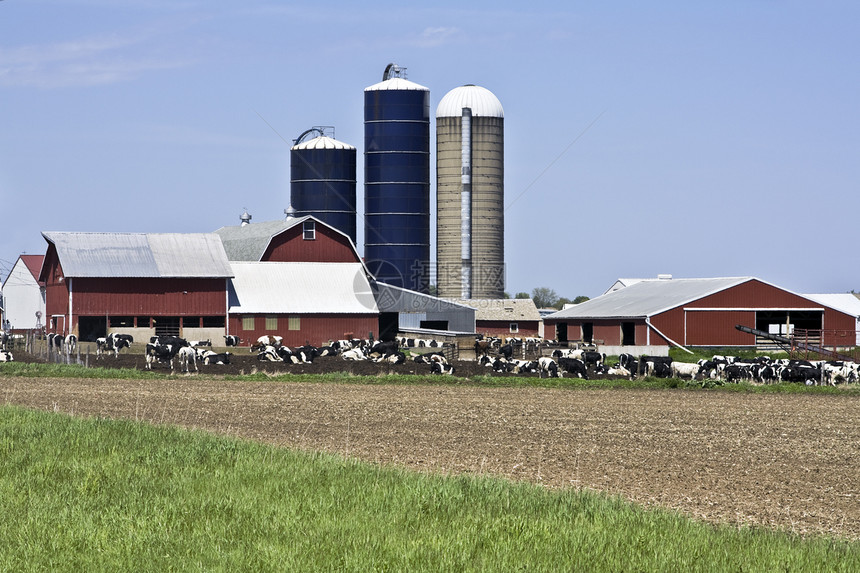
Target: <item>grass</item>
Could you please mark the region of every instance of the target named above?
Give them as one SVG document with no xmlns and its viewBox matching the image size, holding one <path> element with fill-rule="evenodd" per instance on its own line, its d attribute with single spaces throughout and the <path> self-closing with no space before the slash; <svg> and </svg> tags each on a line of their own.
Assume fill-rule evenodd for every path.
<svg viewBox="0 0 860 573">
<path fill-rule="evenodd" d="M 860 395 L 860 385 L 852 384 L 835 387 L 825 386 L 809 386 L 793 383 L 781 383 L 762 385 L 745 382 L 728 384 L 667 378 L 643 377 L 635 380 L 621 379 L 537 378 L 533 376 L 503 376 L 481 375 L 468 378 L 445 376 L 390 374 L 371 376 L 354 375 L 347 372 L 335 372 L 323 374 L 273 374 L 258 372 L 240 376 L 216 375 L 218 379 L 250 382 L 258 381 L 355 384 L 386 385 L 468 385 L 506 388 L 527 387 L 581 389 L 658 389 L 713 390 L 734 392 Z M 164 374 L 133 369 L 118 369 L 72 365 L 11 362 L 0 364 L 0 375 L 23 377 L 57 377 L 72 378 L 146 380 L 171 378 L 176 379 L 186 378 L 184 374 Z"/>
<path fill-rule="evenodd" d="M 201 571 L 518 571 L 855 571 L 860 569 L 860 544 L 824 538 L 805 539 L 772 531 L 718 527 L 695 522 L 666 511 L 646 510 L 614 498 L 579 490 L 550 491 L 541 487 L 478 476 L 445 476 L 416 474 L 319 453 L 303 453 L 176 428 L 102 419 L 76 419 L 62 415 L 0 407 L 0 567 L 5 571 Z"/>
</svg>

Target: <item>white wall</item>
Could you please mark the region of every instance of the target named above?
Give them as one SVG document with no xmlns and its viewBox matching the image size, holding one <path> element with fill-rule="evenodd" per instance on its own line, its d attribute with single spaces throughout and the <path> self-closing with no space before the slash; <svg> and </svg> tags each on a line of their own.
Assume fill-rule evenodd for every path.
<svg viewBox="0 0 860 573">
<path fill-rule="evenodd" d="M 2 287 L 6 313 L 4 318 L 9 321 L 12 329 L 31 329 L 35 327 L 37 321 L 35 314 L 38 310 L 42 312 L 41 324 L 45 325 L 45 300 L 38 283 L 19 257 Z"/>
</svg>

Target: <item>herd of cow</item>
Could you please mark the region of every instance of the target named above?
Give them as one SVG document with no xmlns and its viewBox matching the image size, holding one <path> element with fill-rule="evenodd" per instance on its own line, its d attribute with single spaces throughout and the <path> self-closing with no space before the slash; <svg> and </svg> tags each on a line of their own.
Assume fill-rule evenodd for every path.
<svg viewBox="0 0 860 573">
<path fill-rule="evenodd" d="M 708 360 L 700 360 L 695 363 L 675 361 L 669 356 L 634 356 L 630 354 L 620 354 L 618 363 L 607 365 L 605 354 L 581 349 L 558 349 L 553 351 L 551 357 L 542 357 L 532 361 L 513 359 L 513 345 L 478 339 L 475 346 L 476 356 L 480 364 L 500 373 L 536 373 L 541 377 L 562 377 L 566 374 L 588 380 L 589 368 L 593 376 L 619 376 L 633 379 L 640 376 L 687 379 L 702 381 L 729 382 L 751 381 L 761 383 L 791 382 L 809 385 L 825 384 L 854 383 L 860 380 L 860 365 L 854 362 L 838 361 L 816 361 L 785 359 L 771 359 L 765 355 L 750 359 L 717 355 Z"/>
<path fill-rule="evenodd" d="M 477 362 L 497 373 L 536 374 L 541 377 L 562 377 L 566 375 L 587 379 L 591 376 L 616 376 L 633 378 L 644 376 L 726 382 L 751 381 L 761 383 L 792 382 L 810 385 L 821 384 L 856 383 L 860 380 L 860 365 L 854 362 L 774 359 L 764 356 L 748 359 L 719 355 L 693 363 L 674 361 L 671 357 L 620 355 L 617 363 L 607 366 L 605 354 L 582 349 L 557 349 L 549 356 L 541 356 L 534 360 L 521 360 L 513 357 L 515 349 L 522 349 L 527 342 L 522 339 L 479 338 L 475 342 L 475 354 Z M 344 360 L 365 361 L 388 364 L 400 364 L 408 361 L 407 352 L 415 349 L 440 348 L 443 344 L 433 339 L 399 338 L 392 341 L 378 341 L 359 339 L 331 341 L 326 346 L 316 347 L 309 344 L 292 348 L 282 345 L 282 336 L 260 336 L 250 349 L 261 362 L 312 363 L 316 357 L 337 356 Z M 209 340 L 189 341 L 176 337 L 155 336 L 150 338 L 144 349 L 147 370 L 154 364 L 164 364 L 174 371 L 174 361 L 178 361 L 180 371 L 198 370 L 198 365 L 230 364 L 231 352 L 215 353 Z M 96 358 L 111 351 L 116 357 L 122 349 L 130 347 L 134 340 L 130 334 L 111 334 L 96 340 Z M 422 352 L 412 358 L 413 362 L 428 364 L 433 374 L 451 374 L 455 371 L 441 351 Z M 78 341 L 75 335 L 48 334 L 47 347 L 58 353 L 69 355 L 76 350 Z M 0 330 L 0 362 L 13 360 L 12 352 L 7 349 L 8 335 Z M 225 346 L 238 346 L 240 341 L 237 336 L 225 336 Z"/>
<path fill-rule="evenodd" d="M 273 362 L 312 363 L 317 356 L 338 356 L 344 360 L 359 361 L 369 361 L 386 364 L 402 364 L 408 359 L 402 348 L 434 348 L 442 346 L 436 340 L 403 338 L 390 341 L 376 341 L 357 339 L 330 341 L 327 346 L 317 347 L 308 344 L 291 349 L 282 345 L 282 337 L 266 335 L 259 338 L 251 347 L 251 352 L 257 352 L 259 360 Z M 413 358 L 413 362 L 429 364 L 431 374 L 453 374 L 454 370 L 442 352 L 420 353 Z"/>
</svg>

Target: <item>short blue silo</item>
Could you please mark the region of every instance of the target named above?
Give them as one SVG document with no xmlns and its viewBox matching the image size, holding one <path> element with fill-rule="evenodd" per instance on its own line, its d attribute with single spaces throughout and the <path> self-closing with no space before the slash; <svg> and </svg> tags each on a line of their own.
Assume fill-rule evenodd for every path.
<svg viewBox="0 0 860 573">
<path fill-rule="evenodd" d="M 291 204 L 297 217 L 311 215 L 348 235 L 355 245 L 356 241 L 356 148 L 352 146 L 324 135 L 322 131 L 309 130 L 299 138 L 291 149 Z M 305 134 L 318 135 L 310 139 L 303 139 Z"/>
<path fill-rule="evenodd" d="M 405 79 L 404 69 L 392 64 L 386 68 L 382 82 L 365 88 L 365 259 L 368 269 L 379 281 L 425 293 L 429 291 L 430 263 L 430 120 L 429 89 Z"/>
</svg>

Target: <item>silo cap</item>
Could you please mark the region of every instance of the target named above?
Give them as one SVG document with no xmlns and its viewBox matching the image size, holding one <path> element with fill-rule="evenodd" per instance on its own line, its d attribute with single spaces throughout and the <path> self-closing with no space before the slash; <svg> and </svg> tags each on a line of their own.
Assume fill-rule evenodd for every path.
<svg viewBox="0 0 860 573">
<path fill-rule="evenodd" d="M 488 89 L 470 84 L 455 88 L 447 93 L 437 106 L 436 117 L 461 117 L 463 108 L 471 108 L 472 116 L 495 117 L 504 118 L 504 110 L 498 98 Z"/>
</svg>

